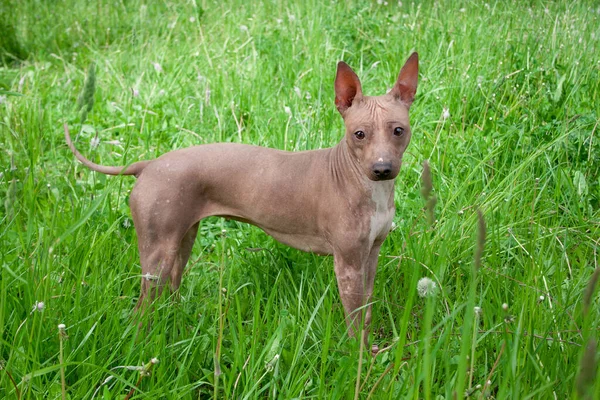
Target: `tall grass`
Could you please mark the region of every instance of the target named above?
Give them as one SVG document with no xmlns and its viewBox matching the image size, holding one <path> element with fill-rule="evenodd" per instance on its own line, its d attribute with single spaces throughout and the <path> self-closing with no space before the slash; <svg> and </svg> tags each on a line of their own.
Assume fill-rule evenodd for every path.
<svg viewBox="0 0 600 400">
<path fill-rule="evenodd" d="M 343 2 L 75 1 L 6 0 L 2 5 L 0 31 L 0 124 L 0 398 L 62 398 L 61 371 L 65 373 L 66 397 L 75 398 L 290 398 L 354 398 L 357 381 L 360 398 L 600 398 L 597 365 L 598 310 L 597 291 L 585 289 L 597 266 L 600 231 L 600 10 L 596 2 L 406 2 L 355 1 Z M 382 94 L 392 85 L 403 62 L 413 49 L 419 52 L 421 76 L 416 100 L 411 109 L 413 137 L 397 182 L 395 227 L 382 247 L 375 287 L 371 341 L 384 350 L 374 358 L 365 356 L 358 378 L 359 344 L 348 339 L 331 259 L 299 252 L 278 244 L 254 227 L 217 219 L 204 220 L 180 292 L 158 298 L 149 329 L 139 332 L 131 314 L 139 292 L 140 272 L 136 240 L 127 204 L 133 178 L 106 177 L 86 170 L 73 159 L 62 138 L 63 122 L 81 130 L 77 147 L 91 159 L 109 165 L 123 165 L 189 145 L 221 141 L 250 143 L 294 151 L 332 146 L 342 138 L 343 126 L 332 101 L 336 61 L 344 59 L 359 73 L 366 94 Z M 90 64 L 95 64 L 95 101 L 83 124 L 76 104 Z M 483 211 L 487 234 L 479 268 L 473 269 L 477 237 L 477 208 Z M 429 160 L 434 211 L 420 197 L 423 160 Z M 416 286 L 424 276 L 436 284 L 436 295 L 420 297 Z M 153 358 L 161 360 L 143 380 L 140 374 Z M 64 334 L 56 335 L 57 324 L 65 324 Z"/>
</svg>

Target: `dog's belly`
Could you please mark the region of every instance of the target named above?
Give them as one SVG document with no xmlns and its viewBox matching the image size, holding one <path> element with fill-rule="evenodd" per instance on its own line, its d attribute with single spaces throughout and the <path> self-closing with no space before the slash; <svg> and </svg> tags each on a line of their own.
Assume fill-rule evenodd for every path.
<svg viewBox="0 0 600 400">
<path fill-rule="evenodd" d="M 333 249 L 330 243 L 323 236 L 313 234 L 315 233 L 306 234 L 295 232 L 283 232 L 274 228 L 266 228 L 259 223 L 230 213 L 215 213 L 214 215 L 250 224 L 258 227 L 279 242 L 296 249 L 306 252 L 314 253 L 320 255 L 333 255 Z"/>
<path fill-rule="evenodd" d="M 315 253 L 321 255 L 329 255 L 333 254 L 333 250 L 330 244 L 323 237 L 297 234 L 291 234 L 279 232 L 262 228 L 264 231 L 278 241 L 291 247 L 307 252 Z"/>
</svg>

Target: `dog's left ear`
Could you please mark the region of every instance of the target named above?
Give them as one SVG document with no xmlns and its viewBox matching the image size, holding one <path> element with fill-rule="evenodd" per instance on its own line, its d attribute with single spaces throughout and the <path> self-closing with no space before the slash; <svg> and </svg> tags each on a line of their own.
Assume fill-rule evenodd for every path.
<svg viewBox="0 0 600 400">
<path fill-rule="evenodd" d="M 413 103 L 416 92 L 418 81 L 418 53 L 414 51 L 400 71 L 399 76 L 395 85 L 389 93 L 404 103 L 409 107 Z"/>
</svg>

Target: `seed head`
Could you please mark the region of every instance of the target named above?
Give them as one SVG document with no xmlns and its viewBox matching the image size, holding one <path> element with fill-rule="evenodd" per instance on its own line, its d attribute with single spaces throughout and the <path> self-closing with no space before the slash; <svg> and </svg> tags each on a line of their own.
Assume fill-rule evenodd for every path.
<svg viewBox="0 0 600 400">
<path fill-rule="evenodd" d="M 424 277 L 419 280 L 417 286 L 417 291 L 419 296 L 423 298 L 433 296 L 437 290 L 437 286 L 435 282 L 429 278 L 428 277 Z"/>
</svg>

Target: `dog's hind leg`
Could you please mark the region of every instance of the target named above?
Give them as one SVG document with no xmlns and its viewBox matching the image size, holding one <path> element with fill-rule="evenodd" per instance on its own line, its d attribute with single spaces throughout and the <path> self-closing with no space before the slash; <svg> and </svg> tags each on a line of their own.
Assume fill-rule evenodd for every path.
<svg viewBox="0 0 600 400">
<path fill-rule="evenodd" d="M 179 249 L 179 256 L 176 260 L 174 265 L 171 271 L 170 280 L 171 289 L 175 291 L 180 287 L 183 272 L 191 254 L 192 250 L 197 234 L 199 226 L 199 222 L 197 222 L 187 231 L 182 240 Z"/>
</svg>

